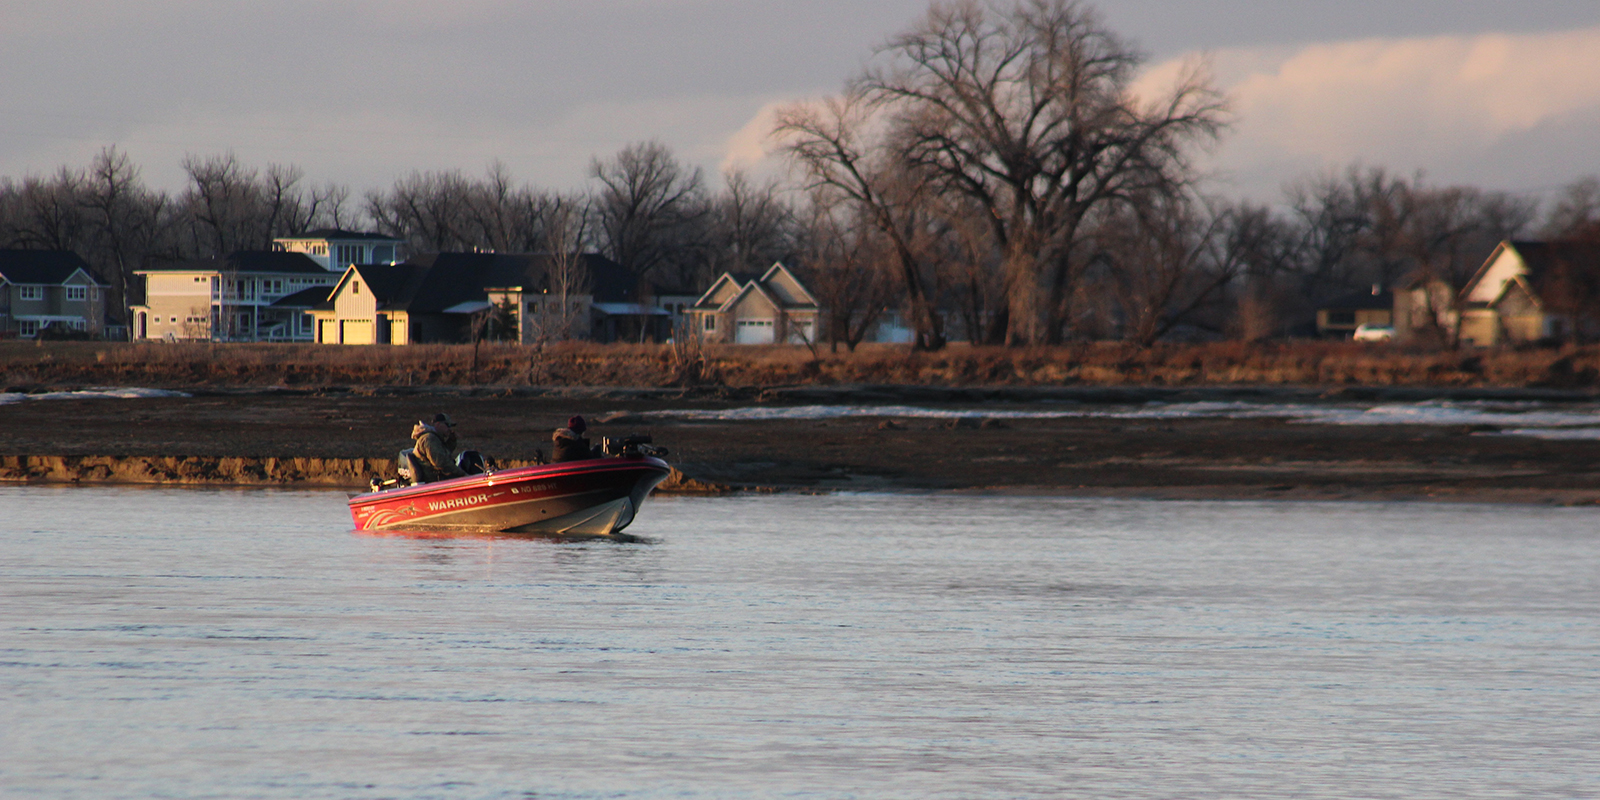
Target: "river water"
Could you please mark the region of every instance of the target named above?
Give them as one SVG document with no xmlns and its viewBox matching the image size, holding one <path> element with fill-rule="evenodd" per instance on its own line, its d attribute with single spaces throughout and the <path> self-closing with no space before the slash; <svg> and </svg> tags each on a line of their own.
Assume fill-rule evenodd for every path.
<svg viewBox="0 0 1600 800">
<path fill-rule="evenodd" d="M 1600 797 L 1600 510 L 1473 505 L 1167 502 L 1030 497 L 886 494 L 652 500 L 632 530 L 654 541 L 630 545 L 485 538 L 419 539 L 352 534 L 340 493 L 244 490 L 0 487 L 0 795 L 21 797 L 320 798 L 455 797 L 533 798 Z"/>
</svg>

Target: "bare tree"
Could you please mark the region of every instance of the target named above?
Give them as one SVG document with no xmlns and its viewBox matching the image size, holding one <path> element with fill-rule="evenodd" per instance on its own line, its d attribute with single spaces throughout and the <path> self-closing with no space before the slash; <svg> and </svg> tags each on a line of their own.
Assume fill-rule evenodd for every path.
<svg viewBox="0 0 1600 800">
<path fill-rule="evenodd" d="M 805 188 L 818 196 L 824 205 L 842 201 L 855 207 L 860 219 L 867 220 L 887 239 L 916 334 L 915 349 L 939 350 L 946 344 L 943 320 L 937 312 L 937 276 L 926 256 L 932 204 L 928 184 L 909 172 L 879 131 L 873 129 L 874 120 L 862 94 L 854 93 L 816 105 L 798 104 L 783 108 L 778 112 L 775 134 L 784 140 L 783 150 L 804 176 Z"/>
<path fill-rule="evenodd" d="M 651 279 L 682 283 L 694 278 L 704 245 L 704 229 L 708 214 L 708 203 L 700 171 L 680 164 L 665 145 L 653 141 L 628 145 L 608 161 L 593 160 L 590 173 L 600 184 L 593 206 L 595 237 L 603 252 L 623 266 L 640 282 Z"/>
<path fill-rule="evenodd" d="M 1600 176 L 1586 176 L 1562 187 L 1541 228 L 1542 236 L 1551 239 L 1566 239 L 1582 233 L 1600 228 Z"/>
<path fill-rule="evenodd" d="M 14 189 L 13 211 L 14 215 L 9 238 L 13 246 L 30 249 L 81 251 L 91 235 L 92 225 L 83 207 L 84 177 L 80 171 L 64 166 L 51 178 L 27 176 Z"/>
<path fill-rule="evenodd" d="M 1133 95 L 1132 82 L 1142 57 L 1103 25 L 1095 11 L 1075 0 L 1019 0 L 1008 4 L 967 1 L 933 5 L 924 20 L 883 47 L 889 65 L 868 71 L 857 82 L 872 100 L 893 112 L 907 162 L 937 182 L 942 190 L 964 193 L 982 207 L 1003 256 L 1009 308 L 1008 342 L 1059 342 L 1066 332 L 1065 312 L 1083 254 L 1078 252 L 1084 224 L 1103 207 L 1129 204 L 1152 193 L 1173 192 L 1192 183 L 1188 152 L 1215 137 L 1224 123 L 1224 100 L 1199 69 L 1190 69 L 1167 94 L 1148 103 Z"/>
<path fill-rule="evenodd" d="M 134 270 L 146 265 L 146 261 L 157 249 L 169 200 L 166 195 L 151 192 L 143 185 L 138 169 L 123 151 L 108 146 L 93 159 L 87 172 L 82 201 L 99 233 L 99 245 L 95 253 L 85 254 L 92 261 L 102 261 L 102 271 L 110 275 L 116 301 L 125 320 L 129 319 L 128 298 Z"/>
<path fill-rule="evenodd" d="M 873 328 L 894 298 L 892 274 L 892 246 L 884 235 L 869 222 L 859 219 L 860 207 L 829 202 L 829 195 L 825 194 L 813 205 L 808 226 L 807 245 L 797 265 L 821 308 L 822 327 L 812 339 L 826 337 L 834 353 L 842 342 L 851 353 Z"/>
<path fill-rule="evenodd" d="M 1103 281 L 1116 300 L 1123 337 L 1147 348 L 1183 324 L 1220 333 L 1222 325 L 1219 315 L 1202 315 L 1208 308 L 1219 306 L 1227 288 L 1246 268 L 1242 254 L 1229 247 L 1225 232 L 1230 226 L 1231 209 L 1225 206 L 1211 208 L 1182 195 L 1151 198 L 1128 206 L 1124 213 L 1105 220 L 1093 234 L 1100 245 L 1100 261 L 1107 267 Z"/>
<path fill-rule="evenodd" d="M 591 208 L 589 199 L 581 195 L 554 196 L 545 210 L 543 226 L 548 257 L 546 278 L 548 290 L 543 309 L 535 317 L 534 343 L 542 347 L 545 342 L 571 339 L 579 336 L 584 322 L 577 298 L 592 291 L 592 277 L 585 262 L 584 250 L 590 234 Z"/>
<path fill-rule="evenodd" d="M 238 250 L 265 248 L 270 242 L 269 226 L 264 221 L 265 204 L 256 182 L 258 172 L 244 166 L 233 153 L 204 157 L 189 155 L 181 163 L 190 180 L 190 185 L 181 202 L 191 222 L 191 234 L 196 250 L 205 255 L 219 257 Z"/>
<path fill-rule="evenodd" d="M 776 181 L 756 183 L 745 172 L 736 170 L 726 174 L 723 192 L 713 200 L 709 216 L 709 238 L 706 274 L 696 276 L 698 285 L 725 271 L 752 271 L 764 269 L 793 255 L 796 247 L 797 223 L 794 210 L 781 196 Z"/>
<path fill-rule="evenodd" d="M 459 171 L 433 172 L 419 172 L 397 180 L 388 192 L 369 191 L 366 196 L 366 212 L 381 231 L 407 239 L 413 250 L 420 252 L 444 252 L 475 249 L 474 237 L 469 232 L 470 184 Z"/>
</svg>

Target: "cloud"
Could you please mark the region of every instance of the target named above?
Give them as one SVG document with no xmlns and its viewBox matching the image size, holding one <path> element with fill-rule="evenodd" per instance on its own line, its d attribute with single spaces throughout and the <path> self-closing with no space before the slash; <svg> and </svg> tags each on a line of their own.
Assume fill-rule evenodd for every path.
<svg viewBox="0 0 1600 800">
<path fill-rule="evenodd" d="M 1573 120 L 1592 118 L 1600 109 L 1600 29 L 1595 28 L 1543 34 L 1454 36 L 1319 43 L 1295 48 L 1225 49 L 1209 56 L 1219 81 L 1230 95 L 1238 123 L 1217 154 L 1215 166 L 1245 193 L 1265 198 L 1303 172 L 1357 161 L 1405 171 L 1424 170 L 1438 180 L 1477 182 L 1486 174 L 1510 176 L 1514 185 L 1487 188 L 1529 189 L 1546 186 L 1599 170 L 1600 130 L 1575 136 Z M 1141 80 L 1141 91 L 1172 79 L 1184 58 L 1153 65 Z M 1500 161 L 1487 168 L 1481 160 L 1492 155 Z M 1555 159 L 1545 146 L 1563 150 Z M 1519 142 L 1521 149 L 1508 151 L 1509 142 Z"/>
</svg>

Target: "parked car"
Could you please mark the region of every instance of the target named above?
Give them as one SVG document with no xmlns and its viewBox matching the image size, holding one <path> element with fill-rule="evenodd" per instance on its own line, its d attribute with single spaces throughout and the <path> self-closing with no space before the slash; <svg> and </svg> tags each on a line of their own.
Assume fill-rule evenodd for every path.
<svg viewBox="0 0 1600 800">
<path fill-rule="evenodd" d="M 1389 341 L 1393 339 L 1395 330 L 1392 326 L 1388 326 L 1368 324 L 1362 324 L 1356 328 L 1352 337 L 1354 341 L 1373 342 Z"/>
</svg>

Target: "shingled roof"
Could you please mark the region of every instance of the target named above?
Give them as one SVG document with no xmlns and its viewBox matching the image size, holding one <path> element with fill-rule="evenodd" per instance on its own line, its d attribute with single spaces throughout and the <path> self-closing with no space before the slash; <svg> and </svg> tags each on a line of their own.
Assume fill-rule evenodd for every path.
<svg viewBox="0 0 1600 800">
<path fill-rule="evenodd" d="M 309 231 L 295 235 L 278 237 L 279 239 L 292 240 L 318 239 L 337 240 L 382 241 L 405 241 L 401 238 L 374 232 L 357 232 L 340 229 L 327 228 Z"/>
<path fill-rule="evenodd" d="M 552 289 L 549 278 L 551 255 L 542 254 L 442 253 L 417 257 L 411 262 L 428 270 L 409 301 L 409 310 L 424 312 L 439 311 L 467 302 L 487 301 L 487 290 L 517 288 L 530 293 Z M 630 273 L 620 265 L 599 254 L 581 254 L 582 265 L 589 274 L 590 290 L 595 302 L 635 302 L 638 298 L 638 290 Z"/>
<path fill-rule="evenodd" d="M 137 270 L 136 273 L 159 272 L 221 272 L 267 274 L 328 274 L 329 271 L 303 253 L 276 251 L 236 251 L 223 258 L 202 259 L 164 264 Z"/>
<path fill-rule="evenodd" d="M 67 251 L 0 249 L 0 277 L 12 284 L 33 284 L 56 285 L 66 282 L 76 271 L 81 270 L 92 280 L 96 280 L 88 264 L 75 253 Z"/>
</svg>

